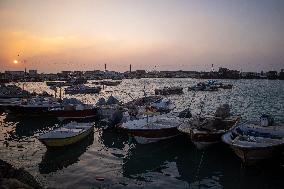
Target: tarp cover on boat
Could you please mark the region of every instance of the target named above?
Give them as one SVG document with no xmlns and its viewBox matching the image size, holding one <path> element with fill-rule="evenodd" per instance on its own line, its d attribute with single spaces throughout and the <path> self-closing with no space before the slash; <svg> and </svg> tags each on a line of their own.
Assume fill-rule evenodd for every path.
<svg viewBox="0 0 284 189">
<path fill-rule="evenodd" d="M 115 104 L 119 104 L 119 99 L 118 101 L 115 97 L 111 96 L 110 96 L 107 101 L 106 104 L 109 105 Z"/>
</svg>

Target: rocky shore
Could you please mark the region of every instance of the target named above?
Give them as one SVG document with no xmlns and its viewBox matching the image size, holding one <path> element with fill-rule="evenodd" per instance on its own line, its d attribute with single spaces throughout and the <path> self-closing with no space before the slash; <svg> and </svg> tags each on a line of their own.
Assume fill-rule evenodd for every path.
<svg viewBox="0 0 284 189">
<path fill-rule="evenodd" d="M 10 164 L 0 159 L 0 189 L 14 189 L 18 188 L 25 189 L 39 189 L 43 188 L 36 180 L 32 175 L 23 169 L 17 169 L 15 168 Z"/>
</svg>

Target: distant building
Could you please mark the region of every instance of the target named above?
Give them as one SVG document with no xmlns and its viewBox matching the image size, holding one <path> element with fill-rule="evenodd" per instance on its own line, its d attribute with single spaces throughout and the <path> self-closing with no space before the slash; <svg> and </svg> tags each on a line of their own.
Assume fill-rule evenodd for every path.
<svg viewBox="0 0 284 189">
<path fill-rule="evenodd" d="M 6 75 L 17 76 L 21 77 L 22 75 L 22 78 L 25 74 L 25 72 L 23 71 L 5 71 L 5 73 Z"/>
<path fill-rule="evenodd" d="M 29 70 L 29 76 L 32 77 L 36 77 L 37 75 L 37 70 Z"/>
<path fill-rule="evenodd" d="M 268 71 L 266 74 L 267 78 L 270 79 L 277 79 L 278 78 L 278 74 L 277 71 Z"/>
<path fill-rule="evenodd" d="M 72 73 L 70 73 L 74 76 L 81 77 L 83 75 L 83 71 L 75 71 Z"/>
<path fill-rule="evenodd" d="M 279 79 L 284 80 L 284 69 L 281 69 L 281 72 L 279 74 Z"/>
<path fill-rule="evenodd" d="M 61 80 L 59 76 L 57 76 L 61 74 L 55 74 L 51 73 L 49 74 L 39 74 L 39 77 L 40 79 L 48 81 Z"/>
<path fill-rule="evenodd" d="M 0 79 L 4 79 L 5 78 L 5 74 L 0 72 Z"/>
<path fill-rule="evenodd" d="M 261 75 L 261 74 L 254 72 L 242 72 L 241 74 L 241 78 L 246 79 L 259 79 Z"/>
<path fill-rule="evenodd" d="M 144 70 L 138 70 L 134 71 L 136 72 L 136 77 L 139 78 L 145 77 L 146 73 L 146 71 Z"/>
<path fill-rule="evenodd" d="M 240 71 L 234 70 L 229 70 L 228 68 L 224 68 L 220 67 L 218 73 L 219 78 L 230 79 L 239 79 L 240 77 Z"/>
<path fill-rule="evenodd" d="M 70 71 L 63 71 L 61 72 L 62 76 L 66 77 L 70 75 L 71 75 L 72 72 Z"/>
</svg>

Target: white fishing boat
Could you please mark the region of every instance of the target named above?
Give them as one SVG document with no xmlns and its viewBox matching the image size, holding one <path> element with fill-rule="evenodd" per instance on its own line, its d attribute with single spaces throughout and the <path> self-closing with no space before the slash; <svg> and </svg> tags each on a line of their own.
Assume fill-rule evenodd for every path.
<svg viewBox="0 0 284 189">
<path fill-rule="evenodd" d="M 101 87 L 97 86 L 98 87 L 91 87 L 84 85 L 74 85 L 76 86 L 71 86 L 65 89 L 65 93 L 68 94 L 95 94 L 100 92 L 101 91 Z"/>
<path fill-rule="evenodd" d="M 231 84 L 223 83 L 219 81 L 213 80 L 209 80 L 208 82 L 207 80 L 207 85 L 216 87 L 217 88 L 228 89 L 232 89 L 233 85 Z"/>
<path fill-rule="evenodd" d="M 261 123 L 253 122 L 247 122 L 239 125 L 226 133 L 222 137 L 222 141 L 227 144 L 232 148 L 237 156 L 240 157 L 243 162 L 248 165 L 255 163 L 261 160 L 268 159 L 274 157 L 278 153 L 280 153 L 284 146 L 284 126 L 272 126 L 269 122 L 266 116 L 261 116 Z"/>
<path fill-rule="evenodd" d="M 189 87 L 188 86 L 188 91 L 218 91 L 218 87 L 213 85 L 209 85 L 208 83 L 200 82 L 201 83 L 197 83 L 196 85 Z"/>
<path fill-rule="evenodd" d="M 49 109 L 53 108 L 57 108 L 61 107 L 61 103 L 57 101 L 59 100 L 58 99 L 51 97 L 38 97 L 40 96 L 32 98 L 25 99 L 21 99 L 12 103 L 4 104 L 2 104 L 2 106 L 5 111 L 5 112 L 15 114 L 21 116 L 29 116 L 27 117 L 34 116 L 38 116 L 47 115 Z"/>
<path fill-rule="evenodd" d="M 155 116 L 148 116 L 140 119 L 127 121 L 118 126 L 120 128 L 128 133 L 133 136 L 138 143 L 143 144 L 151 143 L 175 137 L 175 136 L 179 135 L 179 131 L 178 131 L 177 127 L 183 123 L 183 120 L 177 117 L 168 115 L 159 115 Z"/>
<path fill-rule="evenodd" d="M 53 130 L 44 134 L 39 136 L 38 138 L 42 143 L 48 147 L 61 147 L 70 145 L 78 142 L 93 132 L 94 124 L 95 123 L 85 123 L 69 122 L 71 123 L 66 124 L 59 128 Z"/>
<path fill-rule="evenodd" d="M 138 113 L 140 108 L 144 107 L 145 111 L 147 109 L 156 112 L 167 113 L 171 111 L 175 108 L 175 104 L 170 100 L 166 98 L 164 98 L 160 96 L 144 96 L 146 97 L 139 98 L 123 104 L 124 107 L 128 109 L 130 114 L 136 116 Z"/>
<path fill-rule="evenodd" d="M 99 118 L 101 123 L 104 123 L 110 127 L 114 126 L 120 122 L 122 118 L 123 107 L 122 107 L 120 102 L 119 101 L 119 100 L 112 96 L 109 96 L 107 100 L 104 97 L 100 98 L 96 104 L 96 106 L 98 110 L 98 118 Z"/>
<path fill-rule="evenodd" d="M 124 104 L 125 107 L 130 108 L 128 107 L 139 106 L 143 106 L 148 105 L 152 103 L 154 103 L 164 98 L 161 96 L 156 96 L 158 95 L 152 96 L 148 96 L 144 95 L 146 96 L 140 98 L 134 99 Z"/>
<path fill-rule="evenodd" d="M 164 98 L 160 99 L 152 103 L 150 103 L 150 107 L 155 109 L 156 111 L 161 112 L 165 112 L 167 113 L 171 111 L 175 108 L 175 104 L 169 99 Z"/>
<path fill-rule="evenodd" d="M 74 98 L 70 98 L 72 99 L 63 99 L 63 100 L 60 107 L 52 108 L 49 109 L 47 115 L 51 116 L 56 117 L 61 121 L 68 119 L 79 119 L 92 118 L 96 116 L 97 116 L 97 108 L 96 108 L 92 105 L 88 104 L 84 104 L 84 103 Z"/>
<path fill-rule="evenodd" d="M 6 99 L 18 98 L 22 98 L 25 97 L 30 96 L 30 93 L 28 91 L 24 90 L 21 88 L 15 85 L 8 84 L 4 85 L 6 84 L 1 84 L 0 87 L 0 101 Z"/>
</svg>

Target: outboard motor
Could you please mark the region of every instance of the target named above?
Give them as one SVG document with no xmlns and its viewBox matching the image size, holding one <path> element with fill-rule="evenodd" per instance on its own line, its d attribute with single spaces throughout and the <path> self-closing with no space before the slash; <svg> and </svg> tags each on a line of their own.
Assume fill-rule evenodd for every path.
<svg viewBox="0 0 284 189">
<path fill-rule="evenodd" d="M 224 119 L 225 118 L 229 116 L 230 116 L 230 108 L 228 104 L 224 104 L 219 107 L 217 109 L 215 113 L 216 118 L 217 117 L 220 117 Z"/>
<path fill-rule="evenodd" d="M 119 102 L 115 97 L 111 96 L 110 96 L 107 101 L 106 104 L 108 105 L 119 104 Z"/>
<path fill-rule="evenodd" d="M 104 97 L 100 98 L 96 104 L 97 106 L 101 106 L 106 104 L 106 102 L 104 98 L 102 98 Z"/>
<path fill-rule="evenodd" d="M 270 126 L 273 125 L 274 121 L 274 119 L 269 115 L 263 114 L 260 118 L 260 125 L 264 127 Z"/>
<path fill-rule="evenodd" d="M 184 110 L 179 113 L 178 117 L 181 118 L 191 118 L 192 116 L 191 112 L 189 108 L 188 108 Z"/>
<path fill-rule="evenodd" d="M 126 122 L 130 120 L 131 117 L 130 116 L 128 110 L 124 111 L 123 110 L 122 117 L 121 121 L 123 122 Z"/>
</svg>

